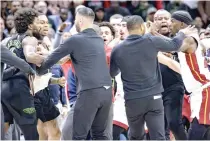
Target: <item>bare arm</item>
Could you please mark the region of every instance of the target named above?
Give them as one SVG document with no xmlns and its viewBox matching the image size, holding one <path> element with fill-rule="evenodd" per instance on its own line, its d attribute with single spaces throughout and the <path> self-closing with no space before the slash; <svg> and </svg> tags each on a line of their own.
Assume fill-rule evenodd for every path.
<svg viewBox="0 0 210 141">
<path fill-rule="evenodd" d="M 44 57 L 40 54 L 42 53 L 36 52 L 36 48 L 38 44 L 38 42 L 36 38 L 34 37 L 27 37 L 23 39 L 22 44 L 25 57 L 27 61 L 27 62 L 32 63 L 38 65 L 42 63 L 44 59 Z"/>
<path fill-rule="evenodd" d="M 181 50 L 186 52 L 187 50 L 192 49 L 190 50 L 193 51 L 188 53 L 192 53 L 196 51 L 198 45 L 196 41 L 197 40 L 192 37 L 188 37 L 186 38 L 185 38 L 182 44 L 181 49 Z"/>
<path fill-rule="evenodd" d="M 38 70 L 40 74 L 41 73 L 53 66 L 55 64 L 62 58 L 66 56 L 71 54 L 72 53 L 75 46 L 75 44 L 74 40 L 78 40 L 76 39 L 75 39 L 72 37 L 68 39 L 52 52 L 41 64 L 41 66 Z"/>
<path fill-rule="evenodd" d="M 165 56 L 164 54 L 160 53 L 158 53 L 158 57 L 157 55 L 158 59 L 158 61 L 162 64 L 166 65 L 167 66 L 174 71 L 180 74 L 181 74 L 180 70 L 180 66 L 179 63 L 170 58 Z"/>
</svg>

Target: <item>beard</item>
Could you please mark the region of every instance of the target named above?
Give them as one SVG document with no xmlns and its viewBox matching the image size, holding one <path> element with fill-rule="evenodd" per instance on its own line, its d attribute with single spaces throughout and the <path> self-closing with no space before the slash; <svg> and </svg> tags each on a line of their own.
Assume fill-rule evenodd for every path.
<svg viewBox="0 0 210 141">
<path fill-rule="evenodd" d="M 41 28 L 37 29 L 39 28 L 37 28 L 32 31 L 32 35 L 39 40 L 42 40 L 43 38 L 43 36 L 41 34 Z"/>
<path fill-rule="evenodd" d="M 79 33 L 81 30 L 81 29 L 77 23 L 75 23 L 75 27 L 77 32 Z"/>
</svg>

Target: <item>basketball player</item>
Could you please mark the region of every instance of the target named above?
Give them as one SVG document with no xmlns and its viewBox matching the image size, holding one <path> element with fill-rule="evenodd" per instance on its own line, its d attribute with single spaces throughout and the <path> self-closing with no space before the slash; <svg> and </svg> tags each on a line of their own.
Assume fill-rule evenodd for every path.
<svg viewBox="0 0 210 141">
<path fill-rule="evenodd" d="M 5 64 L 9 65 L 14 66 L 17 68 L 18 68 L 27 74 L 32 75 L 36 74 L 35 73 L 35 72 L 28 63 L 27 63 L 23 60 L 13 55 L 5 46 L 1 45 L 1 73 L 1 83 L 2 81 L 4 65 Z M 4 116 L 1 104 L 0 106 L 1 110 L 1 140 L 4 140 Z M 8 75 L 11 75 L 11 71 L 10 74 Z"/>
<path fill-rule="evenodd" d="M 6 126 L 9 127 L 8 125 L 12 123 L 14 118 L 17 124 L 18 124 L 22 131 L 26 140 L 38 140 L 39 136 L 37 130 L 37 123 L 36 112 L 34 104 L 34 99 L 30 92 L 29 82 L 28 78 L 25 73 L 17 69 L 14 74 L 2 83 L 2 101 L 3 109 L 5 114 L 5 118 Z M 30 66 L 34 69 L 36 68 L 36 64 L 40 64 L 44 58 L 41 54 L 41 52 L 36 52 L 37 43 L 37 39 L 32 36 L 39 36 L 37 29 L 36 22 L 38 14 L 32 9 L 27 8 L 23 8 L 18 10 L 15 14 L 15 27 L 18 34 L 10 39 L 7 44 L 7 47 L 15 54 L 20 58 L 28 62 Z"/>
<path fill-rule="evenodd" d="M 200 45 L 199 38 L 197 34 L 192 35 L 185 39 L 180 50 L 183 51 L 178 54 L 180 62 L 181 68 L 182 79 L 183 79 L 185 86 L 188 92 L 191 92 L 190 98 L 191 116 L 191 123 L 189 131 L 189 140 L 209 140 L 209 131 L 210 121 L 209 117 L 210 113 L 210 107 L 209 102 L 210 98 L 209 94 L 210 92 L 209 81 L 210 83 L 209 76 L 209 70 L 204 65 L 204 58 L 202 55 L 202 50 Z M 184 11 L 177 11 L 172 14 L 172 33 L 175 34 L 180 30 L 186 27 L 192 22 L 191 17 L 188 12 Z"/>
<path fill-rule="evenodd" d="M 40 91 L 35 94 L 35 106 L 37 113 L 38 123 L 37 127 L 39 134 L 39 139 L 42 140 L 59 140 L 60 138 L 60 132 L 58 124 L 56 120 L 60 113 L 58 109 L 54 104 L 51 98 L 49 88 L 47 88 L 45 89 Z M 38 16 L 36 23 L 40 36 L 39 40 L 39 45 L 37 49 L 44 53 L 47 56 L 52 51 L 53 47 L 50 41 L 47 36 L 49 29 L 48 20 L 46 16 L 41 14 L 41 15 Z M 63 81 L 62 78 L 51 78 L 50 83 L 53 84 L 64 85 L 61 83 L 66 83 L 61 81 Z"/>
</svg>

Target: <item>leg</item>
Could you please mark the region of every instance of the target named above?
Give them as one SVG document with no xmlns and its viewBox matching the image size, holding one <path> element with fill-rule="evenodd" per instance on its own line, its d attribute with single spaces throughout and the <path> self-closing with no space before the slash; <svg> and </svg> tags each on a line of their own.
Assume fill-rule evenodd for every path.
<svg viewBox="0 0 210 141">
<path fill-rule="evenodd" d="M 207 129 L 207 130 L 204 136 L 205 141 L 206 140 L 210 140 L 210 126 L 208 124 Z"/>
<path fill-rule="evenodd" d="M 20 140 L 21 132 L 20 128 L 19 127 L 15 121 L 14 122 L 14 127 L 12 131 L 12 140 Z"/>
<path fill-rule="evenodd" d="M 73 127 L 73 120 L 74 108 L 75 104 L 73 104 L 69 112 L 66 120 L 62 130 L 62 134 L 61 139 L 64 140 L 72 140 L 72 136 L 73 132 L 72 133 Z"/>
<path fill-rule="evenodd" d="M 106 136 L 105 130 L 107 126 L 108 121 L 108 117 L 112 100 L 112 96 L 111 89 L 110 87 L 107 91 L 105 88 L 101 87 L 102 88 L 93 89 L 80 92 L 77 99 L 75 106 L 73 118 L 73 140 L 86 139 L 87 135 L 91 128 L 93 140 L 94 139 L 108 139 L 107 134 Z"/>
<path fill-rule="evenodd" d="M 113 132 L 113 105 L 112 103 L 110 110 L 108 119 L 108 123 L 105 131 L 109 139 L 112 140 L 113 138 L 112 134 Z"/>
<path fill-rule="evenodd" d="M 183 124 L 185 128 L 185 129 L 187 133 L 190 127 L 190 123 L 189 120 L 185 117 L 183 117 L 182 120 Z"/>
<path fill-rule="evenodd" d="M 50 121 L 48 121 L 43 124 L 46 125 L 47 132 L 48 138 L 48 140 L 60 140 L 61 134 L 60 130 L 57 123 L 56 119 Z"/>
<path fill-rule="evenodd" d="M 196 119 L 198 118 L 194 118 L 190 126 L 189 133 L 188 131 L 189 140 L 203 140 L 206 132 L 207 130 L 208 129 L 204 126 L 206 125 L 199 124 L 198 120 Z"/>
<path fill-rule="evenodd" d="M 44 123 L 42 121 L 38 119 L 37 129 L 38 131 L 39 136 L 39 140 L 47 140 L 48 138 L 46 128 L 44 125 Z"/>
<path fill-rule="evenodd" d="M 47 135 L 49 141 L 50 140 L 55 140 L 60 139 L 60 130 L 57 123 L 56 119 L 59 115 L 60 113 L 58 109 L 54 104 L 50 97 L 50 95 L 48 90 L 47 88 L 39 92 L 35 95 L 35 107 L 37 111 L 37 118 L 41 120 L 43 122 L 43 126 L 46 128 L 46 132 L 41 130 L 43 129 L 40 129 L 40 132 L 42 132 L 42 134 L 44 136 L 40 138 L 46 138 Z M 40 121 L 39 123 L 41 123 Z M 46 133 L 46 135 L 44 134 Z"/>
<path fill-rule="evenodd" d="M 99 97 L 101 102 L 100 106 L 96 114 L 93 122 L 92 125 L 91 129 L 92 133 L 92 139 L 95 140 L 111 140 L 112 138 L 112 121 L 113 117 L 112 96 L 112 91 L 111 87 L 108 89 L 106 89 L 104 87 L 94 90 L 96 94 L 100 95 L 100 97 Z"/>
<path fill-rule="evenodd" d="M 2 109 L 2 105 L 0 105 L 1 113 L 1 140 L 4 140 L 4 134 L 5 136 L 4 132 L 5 134 L 4 129 L 5 131 L 4 122 L 4 114 Z"/>
<path fill-rule="evenodd" d="M 131 140 L 143 140 L 144 138 L 145 131 L 144 128 L 144 113 L 147 105 L 143 97 L 142 99 L 138 99 L 130 100 L 125 101 L 126 113 L 128 121 L 129 127 L 128 138 Z"/>
<path fill-rule="evenodd" d="M 146 123 L 148 128 L 149 134 L 151 140 L 165 140 L 165 136 L 164 121 L 164 111 L 163 102 L 161 97 L 156 99 L 155 98 L 154 96 L 151 97 L 147 97 L 150 99 L 147 101 L 149 104 L 147 108 L 148 108 L 147 114 L 145 116 Z"/>
<path fill-rule="evenodd" d="M 12 133 L 14 126 L 14 124 L 5 123 L 5 126 L 7 129 L 5 133 L 4 139 L 7 140 L 12 140 Z"/>
<path fill-rule="evenodd" d="M 113 140 L 119 140 L 120 139 L 120 135 L 124 130 L 124 129 L 116 125 L 113 125 Z"/>
<path fill-rule="evenodd" d="M 37 122 L 33 124 L 21 125 L 20 124 L 20 128 L 22 132 L 24 135 L 25 140 L 39 140 L 39 135 L 37 131 Z"/>
<path fill-rule="evenodd" d="M 92 100 L 93 96 L 92 95 L 94 94 L 88 95 L 89 93 L 85 91 L 78 93 L 78 95 L 77 100 L 75 104 L 73 118 L 73 131 L 72 140 L 85 140 L 87 136 L 89 131 L 90 131 L 91 127 L 93 121 L 99 106 L 98 100 Z"/>
<path fill-rule="evenodd" d="M 166 117 L 165 113 L 164 111 L 164 116 L 165 130 L 165 136 L 166 140 L 170 140 L 170 131 Z M 164 109 L 165 111 L 165 108 Z"/>
<path fill-rule="evenodd" d="M 182 121 L 182 110 L 183 96 L 184 94 L 180 91 L 169 91 L 166 96 L 163 98 L 164 102 L 164 107 L 165 113 L 169 127 L 169 128 L 172 132 L 176 140 L 185 140 L 187 139 L 187 135 Z"/>
<path fill-rule="evenodd" d="M 9 103 L 7 99 L 5 97 L 4 93 L 6 92 L 6 94 L 11 95 L 11 94 L 6 91 L 5 92 L 5 86 L 9 85 L 7 84 L 1 83 L 5 85 L 2 86 L 2 91 L 3 91 L 2 95 L 1 108 L 1 123 L 2 121 L 1 125 L 3 126 L 1 126 L 3 134 L 1 134 L 2 138 L 6 139 L 4 138 L 7 137 L 7 133 L 9 129 L 11 123 L 12 125 L 13 123 L 13 116 L 10 112 L 7 106 L 8 104 L 9 106 Z"/>
</svg>

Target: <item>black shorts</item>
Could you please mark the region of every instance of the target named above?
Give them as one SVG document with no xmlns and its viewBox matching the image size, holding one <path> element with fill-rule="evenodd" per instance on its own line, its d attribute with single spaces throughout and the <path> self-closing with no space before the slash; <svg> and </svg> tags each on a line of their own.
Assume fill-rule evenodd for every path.
<svg viewBox="0 0 210 141">
<path fill-rule="evenodd" d="M 13 119 L 15 119 L 17 123 L 17 124 L 22 125 L 33 124 L 37 122 L 35 106 L 34 105 L 34 99 L 32 95 L 30 94 L 29 87 L 27 81 L 28 80 L 20 79 L 10 79 L 12 80 L 3 81 L 2 84 L 1 98 L 2 106 L 4 114 L 5 122 L 9 122 L 11 124 L 13 123 Z"/>
<path fill-rule="evenodd" d="M 51 98 L 49 92 L 48 88 L 44 88 L 46 89 L 40 91 L 35 94 L 34 99 L 35 103 L 35 107 L 37 114 L 37 118 L 41 120 L 42 122 L 46 122 L 52 120 L 56 118 L 60 115 L 59 109 L 54 105 L 54 103 Z"/>
</svg>

